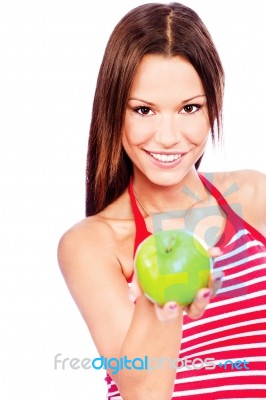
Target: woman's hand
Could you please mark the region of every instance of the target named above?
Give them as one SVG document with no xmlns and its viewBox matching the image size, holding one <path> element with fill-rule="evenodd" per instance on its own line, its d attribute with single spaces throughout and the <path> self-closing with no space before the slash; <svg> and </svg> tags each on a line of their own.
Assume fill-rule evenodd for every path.
<svg viewBox="0 0 266 400">
<path fill-rule="evenodd" d="M 156 304 L 154 305 L 157 316 L 160 321 L 167 321 L 175 319 L 179 314 L 181 312 L 184 310 L 191 319 L 196 319 L 201 317 L 210 301 L 215 295 L 222 285 L 222 281 L 223 273 L 214 271 L 210 276 L 209 287 L 200 289 L 197 294 L 193 302 L 188 306 L 182 307 L 175 302 L 168 302 L 162 307 Z M 134 272 L 132 282 L 129 293 L 130 300 L 134 301 L 143 294 L 138 282 L 136 273 Z M 223 254 L 219 247 L 214 247 L 209 249 L 209 254 L 212 258 L 220 256 Z"/>
</svg>

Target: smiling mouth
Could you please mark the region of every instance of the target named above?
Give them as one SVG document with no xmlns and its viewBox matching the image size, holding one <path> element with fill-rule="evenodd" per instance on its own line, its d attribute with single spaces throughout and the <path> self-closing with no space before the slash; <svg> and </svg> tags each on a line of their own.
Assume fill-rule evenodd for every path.
<svg viewBox="0 0 266 400">
<path fill-rule="evenodd" d="M 177 160 L 182 157 L 183 154 L 184 156 L 184 153 L 167 154 L 155 153 L 147 151 L 147 153 L 148 153 L 155 159 L 165 163 L 169 163 Z"/>
</svg>

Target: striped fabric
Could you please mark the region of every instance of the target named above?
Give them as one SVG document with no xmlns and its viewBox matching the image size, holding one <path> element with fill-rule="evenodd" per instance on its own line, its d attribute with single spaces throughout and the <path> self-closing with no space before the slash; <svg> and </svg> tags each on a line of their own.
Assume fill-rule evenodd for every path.
<svg viewBox="0 0 266 400">
<path fill-rule="evenodd" d="M 224 272 L 223 285 L 200 319 L 194 321 L 184 314 L 183 334 L 179 358 L 194 364 L 196 368 L 181 368 L 181 362 L 178 366 L 172 399 L 186 400 L 255 399 L 266 399 L 266 239 L 255 229 L 238 216 L 228 204 L 221 194 L 204 176 L 200 175 L 205 186 L 216 199 L 227 216 L 226 226 L 222 237 L 217 244 L 223 251 L 223 255 L 214 259 L 214 269 Z M 108 392 L 107 399 L 112 400 L 122 400 L 117 388 L 111 378 L 107 375 Z M 201 361 L 209 358 L 214 359 L 215 365 L 213 369 L 199 368 Z M 137 205 L 131 197 L 133 210 Z M 135 215 L 137 228 L 139 215 Z"/>
<path fill-rule="evenodd" d="M 224 274 L 223 285 L 218 294 L 212 301 L 205 312 L 203 318 L 193 321 L 186 316 L 184 318 L 183 339 L 179 357 L 193 359 L 199 357 L 203 359 L 210 357 L 215 359 L 215 369 L 209 370 L 204 369 L 178 370 L 174 388 L 173 399 L 205 400 L 266 398 L 266 251 L 265 244 L 255 239 L 247 229 L 241 229 L 231 240 L 225 248 L 227 253 L 215 259 L 215 268 L 223 270 Z M 238 370 L 231 363 L 223 364 L 227 359 L 243 361 Z M 243 367 L 244 359 L 247 363 L 248 370 Z"/>
</svg>

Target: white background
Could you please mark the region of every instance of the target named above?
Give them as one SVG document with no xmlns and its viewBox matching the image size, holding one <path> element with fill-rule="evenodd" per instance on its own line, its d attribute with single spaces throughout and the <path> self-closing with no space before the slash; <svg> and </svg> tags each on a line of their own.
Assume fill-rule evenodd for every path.
<svg viewBox="0 0 266 400">
<path fill-rule="evenodd" d="M 65 285 L 57 265 L 56 250 L 59 238 L 66 229 L 84 217 L 85 163 L 91 104 L 98 70 L 107 40 L 114 26 L 125 13 L 143 1 L 115 0 L 111 1 L 67 0 L 1 0 L 0 8 L 0 97 L 1 237 L 1 354 L 1 398 L 13 400 L 84 400 L 100 400 L 105 398 L 104 373 L 99 371 L 54 370 L 54 355 L 61 352 L 63 357 L 92 358 L 98 356 L 88 331 Z M 226 75 L 225 116 L 224 121 L 225 147 L 223 153 L 213 153 L 210 147 L 204 159 L 201 170 L 217 170 L 251 168 L 266 172 L 265 149 L 265 127 L 266 60 L 263 56 L 266 48 L 266 14 L 264 1 L 230 0 L 217 1 L 209 0 L 187 1 L 182 2 L 195 9 L 209 28 L 222 59 Z"/>
</svg>

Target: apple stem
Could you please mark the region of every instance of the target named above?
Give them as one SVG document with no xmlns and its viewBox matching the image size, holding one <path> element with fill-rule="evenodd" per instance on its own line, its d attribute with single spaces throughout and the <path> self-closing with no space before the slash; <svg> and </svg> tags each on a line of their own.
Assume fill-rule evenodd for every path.
<svg viewBox="0 0 266 400">
<path fill-rule="evenodd" d="M 171 251 L 172 249 L 175 241 L 175 237 L 173 236 L 172 236 L 168 245 L 166 248 L 166 253 L 172 252 Z"/>
</svg>

